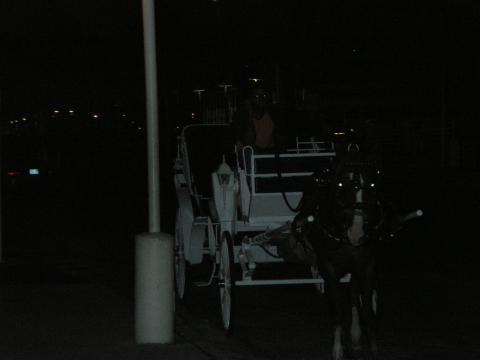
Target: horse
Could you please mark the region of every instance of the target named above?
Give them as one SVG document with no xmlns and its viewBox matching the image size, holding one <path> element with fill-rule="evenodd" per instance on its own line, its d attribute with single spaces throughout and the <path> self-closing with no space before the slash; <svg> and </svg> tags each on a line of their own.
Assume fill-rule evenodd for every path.
<svg viewBox="0 0 480 360">
<path fill-rule="evenodd" d="M 375 244 L 380 238 L 381 229 L 386 210 L 378 190 L 379 173 L 374 162 L 364 159 L 358 151 L 346 155 L 331 168 L 313 174 L 311 183 L 304 192 L 300 205 L 300 211 L 292 223 L 292 231 L 309 242 L 315 253 L 318 270 L 325 282 L 325 293 L 328 300 L 333 329 L 333 345 L 332 354 L 334 360 L 344 359 L 344 352 L 342 344 L 342 327 L 343 319 L 341 278 L 351 273 L 350 282 L 351 326 L 350 330 L 353 356 L 357 358 L 378 359 L 378 349 L 376 337 L 376 319 L 377 305 Z"/>
</svg>

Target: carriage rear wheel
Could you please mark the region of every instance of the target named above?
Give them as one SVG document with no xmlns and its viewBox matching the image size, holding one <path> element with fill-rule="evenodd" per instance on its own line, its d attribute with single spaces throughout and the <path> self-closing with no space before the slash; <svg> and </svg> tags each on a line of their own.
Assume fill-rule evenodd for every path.
<svg viewBox="0 0 480 360">
<path fill-rule="evenodd" d="M 180 215 L 180 211 L 177 212 L 175 231 L 175 288 L 177 297 L 181 300 L 183 300 L 185 295 L 186 281 L 186 268 L 187 266 L 185 257 L 184 246 L 184 242 L 182 229 Z"/>
<path fill-rule="evenodd" d="M 223 329 L 227 335 L 231 333 L 233 320 L 233 307 L 234 303 L 233 299 L 235 283 L 234 270 L 234 265 L 233 242 L 231 235 L 227 232 L 223 232 L 220 247 L 219 265 L 218 274 L 218 280 Z"/>
</svg>

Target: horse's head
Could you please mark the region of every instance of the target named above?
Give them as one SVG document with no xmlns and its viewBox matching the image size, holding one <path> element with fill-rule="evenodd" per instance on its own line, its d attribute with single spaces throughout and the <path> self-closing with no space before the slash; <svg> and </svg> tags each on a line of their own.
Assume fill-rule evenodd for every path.
<svg viewBox="0 0 480 360">
<path fill-rule="evenodd" d="M 377 182 L 379 172 L 372 163 L 362 160 L 356 159 L 342 162 L 337 168 L 334 176 L 330 184 L 330 190 L 333 195 L 333 202 L 335 221 L 338 222 L 343 231 L 343 236 L 352 246 L 358 246 L 364 243 L 371 235 L 372 225 L 374 226 L 378 223 L 380 214 L 378 209 Z"/>
</svg>

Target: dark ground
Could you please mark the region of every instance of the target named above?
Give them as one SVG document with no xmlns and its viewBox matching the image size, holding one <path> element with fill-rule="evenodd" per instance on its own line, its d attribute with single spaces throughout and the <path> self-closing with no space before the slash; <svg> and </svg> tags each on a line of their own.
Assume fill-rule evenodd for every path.
<svg viewBox="0 0 480 360">
<path fill-rule="evenodd" d="M 480 359 L 479 331 L 480 305 L 477 288 L 479 266 L 475 232 L 480 200 L 475 173 L 441 176 L 431 171 L 389 184 L 395 191 L 398 203 L 406 209 L 423 208 L 425 216 L 410 223 L 391 244 L 384 244 L 379 265 L 380 287 L 380 346 L 383 359 Z M 93 189 L 42 185 L 31 191 L 10 191 L 4 195 L 4 257 L 6 261 L 0 272 L 0 289 L 5 293 L 10 287 L 25 284 L 38 284 L 36 292 L 54 284 L 60 289 L 76 284 L 100 284 L 133 307 L 133 240 L 136 233 L 146 231 L 146 195 L 141 192 L 126 192 L 120 187 L 107 192 Z M 221 359 L 237 358 L 292 359 L 329 359 L 331 339 L 325 300 L 317 296 L 310 286 L 241 288 L 236 297 L 234 334 L 227 340 L 218 329 L 219 315 L 219 302 L 216 288 L 193 288 L 187 295 L 186 302 L 177 306 L 177 339 L 194 343 L 212 358 Z M 173 207 L 163 211 L 169 225 L 174 211 Z M 172 197 L 164 196 L 165 202 Z M 225 356 L 227 350 L 233 355 Z"/>
</svg>

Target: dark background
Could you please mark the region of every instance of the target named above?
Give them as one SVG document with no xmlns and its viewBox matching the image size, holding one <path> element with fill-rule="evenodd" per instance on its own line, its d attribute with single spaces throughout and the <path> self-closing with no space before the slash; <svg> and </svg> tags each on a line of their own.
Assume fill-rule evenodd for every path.
<svg viewBox="0 0 480 360">
<path fill-rule="evenodd" d="M 176 137 L 184 124 L 229 120 L 225 105 L 238 106 L 249 78 L 260 78 L 273 90 L 278 107 L 285 113 L 290 135 L 315 135 L 328 140 L 336 130 L 363 129 L 366 122 L 374 124 L 370 140 L 383 160 L 385 191 L 403 212 L 421 208 L 425 215 L 410 222 L 391 242 L 380 244 L 378 266 L 380 297 L 380 343 L 385 359 L 474 358 L 478 349 L 478 240 L 477 227 L 480 204 L 480 153 L 477 128 L 480 68 L 480 7 L 477 1 L 335 1 L 193 0 L 189 1 L 156 1 L 160 136 L 162 231 L 173 233 L 176 208 L 172 166 L 176 150 Z M 59 358 L 65 352 L 90 345 L 92 353 L 99 353 L 103 344 L 133 343 L 133 267 L 135 235 L 148 230 L 143 43 L 140 0 L 52 0 L 48 1 L 0 0 L 0 152 L 3 260 L 0 266 L 2 341 L 16 355 L 28 350 L 36 360 L 48 351 L 46 358 Z M 311 287 L 255 287 L 239 293 L 235 334 L 230 338 L 212 336 L 211 328 L 219 330 L 218 288 L 194 288 L 183 304 L 176 303 L 176 342 L 196 342 L 200 350 L 212 352 L 238 347 L 243 359 L 252 349 L 263 358 L 329 358 L 331 346 L 326 300 L 313 295 Z M 283 272 L 272 272 L 274 277 L 289 275 L 290 263 Z M 187 276 L 210 275 L 208 267 Z M 226 98 L 219 85 L 232 84 Z M 39 175 L 28 175 L 28 169 L 39 169 Z M 204 89 L 201 100 L 193 91 Z M 217 358 L 234 358 L 221 353 Z"/>
<path fill-rule="evenodd" d="M 455 236 L 456 249 L 469 250 L 470 237 L 458 237 L 459 232 L 467 232 L 469 221 L 478 210 L 478 188 L 479 150 L 477 138 L 479 59 L 479 6 L 474 2 L 438 2 L 434 5 L 403 1 L 362 3 L 351 1 L 320 2 L 302 1 L 204 1 L 157 1 L 157 36 L 161 150 L 162 220 L 166 231 L 172 232 L 176 204 L 172 186 L 172 160 L 175 154 L 175 136 L 184 124 L 209 120 L 205 114 L 222 98 L 219 84 L 232 83 L 232 97 L 238 102 L 247 78 L 260 77 L 276 91 L 279 103 L 289 115 L 291 130 L 329 137 L 334 130 L 362 126 L 366 119 L 374 119 L 376 140 L 380 146 L 390 190 L 405 210 L 422 206 L 426 211 L 426 221 L 414 228 L 426 234 L 421 247 L 429 249 L 441 222 L 444 234 Z M 145 130 L 143 44 L 140 1 L 56 1 L 40 2 L 4 0 L 0 6 L 0 109 L 2 136 L 2 171 L 3 221 L 5 256 L 110 257 L 112 250 L 120 259 L 131 259 L 133 235 L 147 230 L 146 158 Z M 41 168 L 40 177 L 23 176 L 28 166 Z M 193 89 L 207 89 L 200 104 Z M 452 240 L 442 237 L 442 247 Z M 18 177 L 6 174 L 18 170 Z"/>
</svg>

